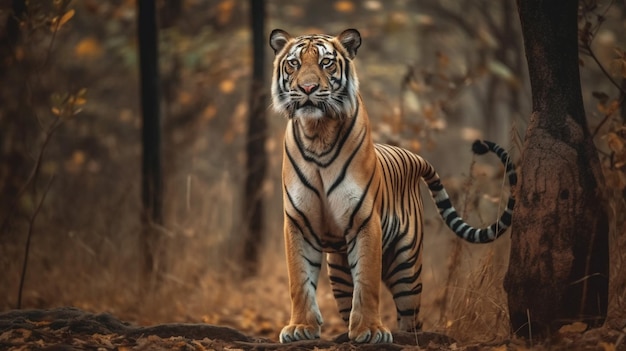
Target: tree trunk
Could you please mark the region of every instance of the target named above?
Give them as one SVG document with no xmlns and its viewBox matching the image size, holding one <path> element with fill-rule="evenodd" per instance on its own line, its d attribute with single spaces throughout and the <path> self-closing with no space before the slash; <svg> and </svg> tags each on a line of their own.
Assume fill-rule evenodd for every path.
<svg viewBox="0 0 626 351">
<path fill-rule="evenodd" d="M 517 202 L 513 219 L 510 263 L 504 284 L 508 299 L 512 330 L 522 336 L 543 337 L 558 329 L 560 325 L 579 320 L 595 325 L 603 323 L 607 311 L 608 289 L 608 225 L 606 204 L 602 196 L 604 182 L 599 160 L 586 121 L 580 86 L 578 66 L 577 1 L 531 0 L 517 0 L 531 84 L 533 109 L 523 146 Z"/>
<path fill-rule="evenodd" d="M 155 261 L 155 250 L 159 247 L 160 231 L 155 227 L 163 225 L 162 207 L 163 187 L 161 156 L 161 127 L 159 81 L 156 11 L 155 0 L 138 0 L 138 31 L 141 87 L 142 131 L 142 201 L 143 209 L 141 217 L 143 225 L 141 242 L 144 261 L 144 273 L 151 278 L 157 276 L 158 270 L 158 265 Z"/>
<path fill-rule="evenodd" d="M 24 143 L 31 142 L 33 135 L 40 131 L 36 128 L 32 128 L 32 120 L 24 117 L 30 115 L 32 107 L 27 98 L 30 94 L 27 82 L 20 73 L 27 71 L 26 62 L 15 62 L 15 51 L 21 40 L 22 34 L 20 30 L 20 20 L 28 14 L 26 0 L 12 0 L 10 9 L 0 5 L 0 12 L 4 11 L 8 12 L 4 27 L 0 27 L 0 80 L 5 84 L 11 84 L 14 96 L 10 98 L 6 95 L 2 96 L 4 115 L 0 122 L 0 164 L 12 166 L 6 167 L 0 172 L 0 196 L 4 201 L 0 202 L 0 236 L 6 232 L 10 225 L 11 218 L 19 217 L 18 208 L 14 206 L 17 202 L 20 189 L 28 177 L 28 167 L 22 167 L 31 162 L 30 157 L 20 150 L 21 143 L 14 142 L 21 139 Z M 14 85 L 10 82 L 21 82 Z"/>
<path fill-rule="evenodd" d="M 243 276 L 248 277 L 253 276 L 258 272 L 259 260 L 259 252 L 262 247 L 263 237 L 264 218 L 262 190 L 266 175 L 267 161 L 267 156 L 265 148 L 267 130 L 266 114 L 265 73 L 265 53 L 266 41 L 264 27 L 265 8 L 263 0 L 250 0 L 250 7 L 251 27 L 253 35 L 253 71 L 250 92 L 249 110 L 246 149 L 247 158 L 244 203 L 245 233 L 243 245 Z"/>
</svg>

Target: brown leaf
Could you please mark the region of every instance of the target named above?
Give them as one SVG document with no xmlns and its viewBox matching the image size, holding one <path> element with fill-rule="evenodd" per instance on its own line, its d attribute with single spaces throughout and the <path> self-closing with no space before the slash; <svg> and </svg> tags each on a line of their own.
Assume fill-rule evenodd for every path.
<svg viewBox="0 0 626 351">
<path fill-rule="evenodd" d="M 222 93 L 227 94 L 228 94 L 232 93 L 235 89 L 235 84 L 234 80 L 230 79 L 224 79 L 226 80 L 222 80 L 219 84 L 219 89 Z"/>
<path fill-rule="evenodd" d="M 619 153 L 620 152 L 624 149 L 624 141 L 623 139 L 619 137 L 619 135 L 613 132 L 610 132 L 606 134 L 607 143 L 610 149 L 615 152 Z"/>
<path fill-rule="evenodd" d="M 235 0 L 224 0 L 219 3 L 219 4 L 217 8 L 218 10 L 218 15 L 217 19 L 219 24 L 223 25 L 227 24 L 231 20 L 235 4 Z"/>
<path fill-rule="evenodd" d="M 355 10 L 355 6 L 353 2 L 351 1 L 335 1 L 334 6 L 335 10 L 342 13 L 350 13 L 354 11 Z"/>
<path fill-rule="evenodd" d="M 57 30 L 59 29 L 73 17 L 75 13 L 75 11 L 74 9 L 70 9 L 59 19 L 58 23 Z"/>
<path fill-rule="evenodd" d="M 568 333 L 580 333 L 584 332 L 587 328 L 588 327 L 586 323 L 580 322 L 574 322 L 574 323 L 567 325 L 562 326 L 559 330 L 559 333 L 563 334 Z"/>
<path fill-rule="evenodd" d="M 76 45 L 74 49 L 74 53 L 77 57 L 82 58 L 96 58 L 102 55 L 102 48 L 100 42 L 96 38 L 92 37 L 88 37 L 83 39 Z"/>
<path fill-rule="evenodd" d="M 598 345 L 602 347 L 604 351 L 615 351 L 616 349 L 616 345 L 612 343 L 608 343 L 603 341 L 598 344 Z"/>
</svg>

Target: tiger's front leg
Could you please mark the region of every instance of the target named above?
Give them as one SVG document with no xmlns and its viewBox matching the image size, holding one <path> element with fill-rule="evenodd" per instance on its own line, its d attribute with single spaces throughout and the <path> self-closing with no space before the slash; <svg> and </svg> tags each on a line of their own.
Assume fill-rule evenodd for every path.
<svg viewBox="0 0 626 351">
<path fill-rule="evenodd" d="M 290 323 L 282 329 L 279 339 L 282 344 L 295 341 L 319 338 L 321 326 L 323 321 L 316 299 L 316 290 L 322 258 L 322 252 L 314 248 L 304 240 L 304 234 L 287 214 L 285 220 L 285 242 L 291 300 L 291 316 Z"/>
<path fill-rule="evenodd" d="M 348 262 L 352 270 L 352 276 L 354 283 L 352 306 L 349 321 L 349 339 L 359 343 L 390 343 L 393 339 L 391 332 L 382 325 L 379 309 L 382 262 L 382 246 L 380 220 L 372 213 L 371 218 L 367 219 L 363 226 L 351 237 L 347 236 L 348 248 Z"/>
</svg>

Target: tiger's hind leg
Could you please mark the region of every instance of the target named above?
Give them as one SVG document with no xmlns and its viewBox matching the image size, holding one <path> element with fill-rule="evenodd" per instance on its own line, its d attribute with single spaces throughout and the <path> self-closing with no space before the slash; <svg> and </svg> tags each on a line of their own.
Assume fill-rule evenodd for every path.
<svg viewBox="0 0 626 351">
<path fill-rule="evenodd" d="M 422 268 L 421 245 L 421 235 L 416 234 L 410 242 L 398 241 L 395 246 L 389 248 L 384 254 L 383 271 L 383 280 L 393 296 L 397 311 L 398 329 L 404 331 L 416 331 L 421 330 L 422 324 L 419 315 L 421 302 L 422 284 L 422 279 L 421 274 Z M 418 243 L 418 236 L 420 239 Z"/>
<path fill-rule="evenodd" d="M 327 253 L 328 274 L 330 279 L 333 294 L 337 304 L 339 312 L 346 325 L 348 324 L 352 307 L 352 301 L 354 286 L 346 253 Z"/>
</svg>

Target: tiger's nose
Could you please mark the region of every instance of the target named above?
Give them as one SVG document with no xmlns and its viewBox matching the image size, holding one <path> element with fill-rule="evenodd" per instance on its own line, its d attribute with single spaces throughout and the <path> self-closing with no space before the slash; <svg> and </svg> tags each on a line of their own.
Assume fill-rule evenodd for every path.
<svg viewBox="0 0 626 351">
<path fill-rule="evenodd" d="M 314 83 L 306 83 L 299 85 L 300 90 L 301 90 L 307 94 L 310 94 L 314 92 L 319 86 L 318 84 Z"/>
</svg>

